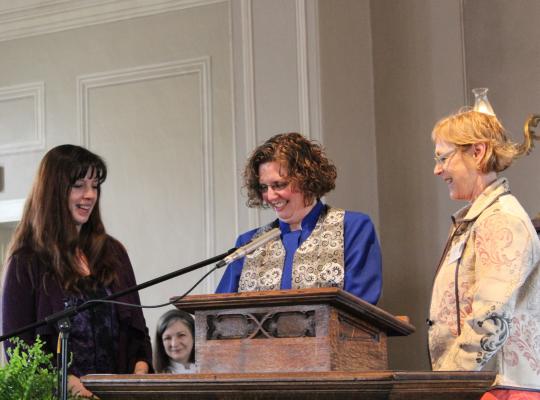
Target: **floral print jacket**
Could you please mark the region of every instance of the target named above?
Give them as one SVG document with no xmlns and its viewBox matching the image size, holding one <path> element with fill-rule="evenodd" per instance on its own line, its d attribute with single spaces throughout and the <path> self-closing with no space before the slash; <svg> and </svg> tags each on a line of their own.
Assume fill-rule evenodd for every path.
<svg viewBox="0 0 540 400">
<path fill-rule="evenodd" d="M 511 193 L 506 178 L 500 178 L 486 188 L 476 200 L 453 215 L 453 226 L 434 281 L 430 310 L 429 329 L 429 351 L 433 370 L 462 370 L 471 371 L 495 369 L 497 376 L 493 385 L 515 388 L 526 388 L 540 390 L 540 242 L 527 214 Z"/>
</svg>

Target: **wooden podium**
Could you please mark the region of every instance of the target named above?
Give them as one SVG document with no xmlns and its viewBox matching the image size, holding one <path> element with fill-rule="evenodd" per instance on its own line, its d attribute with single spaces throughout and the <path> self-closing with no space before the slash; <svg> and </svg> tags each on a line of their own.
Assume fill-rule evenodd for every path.
<svg viewBox="0 0 540 400">
<path fill-rule="evenodd" d="M 336 399 L 479 399 L 493 381 L 494 375 L 490 373 L 470 373 L 396 372 L 388 371 L 387 337 L 412 333 L 415 329 L 412 325 L 342 290 L 333 288 L 189 296 L 174 303 L 178 308 L 195 314 L 195 353 L 197 373 L 178 375 L 89 375 L 82 378 L 83 384 L 102 399 L 282 399 L 294 400 Z"/>
<path fill-rule="evenodd" d="M 317 289 L 192 296 L 174 304 L 179 308 L 195 314 L 195 354 L 199 373 L 307 372 L 387 370 L 388 366 L 387 349 L 387 335 L 407 335 L 415 331 L 413 326 L 348 293 L 336 288 Z"/>
</svg>

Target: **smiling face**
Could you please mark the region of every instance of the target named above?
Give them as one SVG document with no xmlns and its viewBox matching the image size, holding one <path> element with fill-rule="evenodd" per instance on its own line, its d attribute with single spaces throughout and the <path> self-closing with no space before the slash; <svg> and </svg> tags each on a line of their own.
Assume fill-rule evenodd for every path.
<svg viewBox="0 0 540 400">
<path fill-rule="evenodd" d="M 182 364 L 185 366 L 189 366 L 190 356 L 193 348 L 194 342 L 193 336 L 187 324 L 180 320 L 176 319 L 176 320 L 171 321 L 165 330 L 162 335 L 162 341 L 164 349 L 168 357 L 174 361 Z"/>
<path fill-rule="evenodd" d="M 277 161 L 273 161 L 264 163 L 259 166 L 259 183 L 263 201 L 271 207 L 276 213 L 280 220 L 290 225 L 291 230 L 300 229 L 302 220 L 309 212 L 313 207 L 314 203 L 306 206 L 304 194 L 294 187 L 294 185 L 288 178 L 286 168 L 282 167 Z"/>
<path fill-rule="evenodd" d="M 485 187 L 484 182 L 484 175 L 480 172 L 477 161 L 475 158 L 475 149 L 474 145 L 464 148 L 458 148 L 453 144 L 437 139 L 435 143 L 435 155 L 438 159 L 434 168 L 434 174 L 441 177 L 448 186 L 450 198 L 456 200 L 463 200 L 472 201 L 482 192 Z"/>
<path fill-rule="evenodd" d="M 85 177 L 76 181 L 72 186 L 69 193 L 68 202 L 68 207 L 72 217 L 78 229 L 87 222 L 97 202 L 99 195 L 99 185 L 98 178 L 93 174 L 94 170 L 90 168 L 87 172 Z"/>
</svg>

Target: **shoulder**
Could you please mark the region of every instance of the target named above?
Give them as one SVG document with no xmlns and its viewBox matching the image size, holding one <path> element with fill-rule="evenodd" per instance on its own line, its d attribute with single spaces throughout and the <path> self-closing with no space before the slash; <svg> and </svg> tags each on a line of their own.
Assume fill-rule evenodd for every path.
<svg viewBox="0 0 540 400">
<path fill-rule="evenodd" d="M 114 267 L 118 276 L 122 280 L 124 277 L 130 281 L 125 285 L 131 285 L 131 282 L 135 280 L 133 268 L 132 264 L 126 249 L 124 245 L 118 240 L 111 236 L 107 235 L 104 247 L 104 256 L 109 260 L 114 259 Z"/>
<path fill-rule="evenodd" d="M 257 232 L 260 228 L 256 228 L 245 232 L 238 236 L 237 240 L 240 241 L 249 241 Z"/>
<path fill-rule="evenodd" d="M 483 211 L 475 225 L 477 230 L 492 230 L 509 229 L 515 231 L 521 232 L 526 235 L 536 236 L 534 228 L 528 215 L 519 202 L 513 195 L 504 195 L 499 198 L 498 201 Z"/>
<path fill-rule="evenodd" d="M 106 235 L 104 249 L 107 253 L 112 253 L 113 255 L 122 259 L 129 259 L 127 251 L 125 247 L 120 241 L 113 237 L 109 235 Z"/>
<path fill-rule="evenodd" d="M 497 204 L 502 212 L 513 216 L 520 220 L 530 222 L 530 218 L 526 211 L 516 197 L 510 194 L 506 194 L 508 195 L 501 196 L 496 204 Z"/>
<path fill-rule="evenodd" d="M 120 252 L 127 252 L 124 246 L 120 241 L 113 237 L 107 234 L 106 237 L 106 245 L 109 249 Z"/>
<path fill-rule="evenodd" d="M 4 268 L 4 283 L 12 281 L 15 279 L 18 282 L 23 282 L 30 283 L 33 287 L 39 281 L 39 277 L 43 276 L 47 272 L 45 264 L 41 261 L 36 253 L 27 249 L 21 249 L 14 253 L 7 261 Z"/>
<path fill-rule="evenodd" d="M 356 246 L 360 241 L 370 245 L 374 244 L 378 244 L 377 234 L 373 223 L 370 217 L 366 214 L 360 212 L 350 211 L 345 211 L 344 224 L 344 233 L 346 242 L 346 246 L 354 243 Z"/>
<path fill-rule="evenodd" d="M 36 270 L 44 266 L 45 263 L 41 261 L 39 255 L 31 249 L 22 248 L 13 253 L 7 261 L 6 264 L 6 268 L 30 271 L 31 270 Z"/>
<path fill-rule="evenodd" d="M 515 197 L 508 195 L 502 198 L 484 211 L 475 223 L 474 228 L 475 235 L 474 238 L 477 246 L 489 247 L 492 251 L 512 251 L 516 254 L 532 250 L 535 255 L 540 251 L 540 242 L 533 226 L 528 216 Z"/>
<path fill-rule="evenodd" d="M 369 215 L 360 212 L 345 210 L 345 225 L 351 227 L 356 227 L 360 229 L 374 229 L 373 223 Z"/>
<path fill-rule="evenodd" d="M 237 237 L 236 243 L 236 247 L 242 246 L 243 245 L 251 241 L 256 234 L 262 233 L 268 230 L 272 227 L 272 224 L 268 224 L 261 227 L 250 230 L 244 233 Z"/>
</svg>

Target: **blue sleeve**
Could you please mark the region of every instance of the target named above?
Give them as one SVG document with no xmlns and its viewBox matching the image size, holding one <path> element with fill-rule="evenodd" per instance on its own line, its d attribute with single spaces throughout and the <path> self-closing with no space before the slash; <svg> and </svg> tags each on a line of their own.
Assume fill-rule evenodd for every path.
<svg viewBox="0 0 540 400">
<path fill-rule="evenodd" d="M 215 292 L 216 293 L 234 293 L 238 292 L 238 287 L 244 261 L 244 257 L 228 265 Z M 235 246 L 236 248 L 240 247 L 249 242 L 254 235 L 258 229 L 254 229 L 239 236 L 237 239 Z"/>
<path fill-rule="evenodd" d="M 345 275 L 344 290 L 372 304 L 376 304 L 381 294 L 382 286 L 382 270 L 381 253 L 374 226 L 367 215 L 355 212 L 346 211 L 344 224 L 345 248 Z"/>
</svg>

